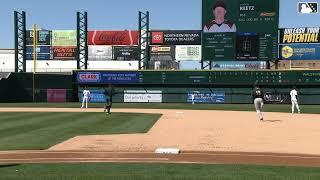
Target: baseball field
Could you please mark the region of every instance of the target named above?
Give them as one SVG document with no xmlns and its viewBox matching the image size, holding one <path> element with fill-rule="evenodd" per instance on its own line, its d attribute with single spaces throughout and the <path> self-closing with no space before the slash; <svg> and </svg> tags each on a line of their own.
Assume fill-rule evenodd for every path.
<svg viewBox="0 0 320 180">
<path fill-rule="evenodd" d="M 0 104 L 0 179 L 90 179 L 212 179 L 234 180 L 243 179 L 269 179 L 273 180 L 310 179 L 320 179 L 320 146 L 316 141 L 320 135 L 320 106 L 314 105 L 302 105 L 302 114 L 291 114 L 291 105 L 265 105 L 264 112 L 265 122 L 259 121 L 252 105 L 238 104 L 231 105 L 179 104 L 115 104 L 110 115 L 103 113 L 102 104 L 90 104 L 90 109 L 79 109 L 79 103 L 63 103 L 59 104 L 40 103 Z M 180 154 L 154 154 L 155 148 L 180 148 Z"/>
</svg>

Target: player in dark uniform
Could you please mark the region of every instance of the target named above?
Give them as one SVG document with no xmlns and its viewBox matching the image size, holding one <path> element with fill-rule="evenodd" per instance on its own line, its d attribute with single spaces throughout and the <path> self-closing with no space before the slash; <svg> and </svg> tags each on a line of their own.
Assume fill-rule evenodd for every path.
<svg viewBox="0 0 320 180">
<path fill-rule="evenodd" d="M 110 114 L 110 112 L 112 105 L 112 100 L 113 96 L 115 93 L 114 94 L 114 89 L 112 85 L 110 84 L 109 83 L 109 87 L 105 89 L 105 94 L 104 92 L 106 99 L 106 105 L 104 109 L 104 112 L 107 112 L 107 114 Z"/>
<path fill-rule="evenodd" d="M 260 89 L 258 85 L 256 85 L 252 93 L 252 95 L 254 103 L 255 108 L 260 120 L 263 121 L 263 117 L 262 112 L 261 113 L 264 104 L 263 100 L 264 94 L 262 90 Z"/>
</svg>

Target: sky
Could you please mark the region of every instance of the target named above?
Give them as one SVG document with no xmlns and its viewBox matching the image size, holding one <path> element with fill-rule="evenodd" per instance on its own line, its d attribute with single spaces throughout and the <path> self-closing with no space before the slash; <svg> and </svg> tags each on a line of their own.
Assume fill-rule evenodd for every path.
<svg viewBox="0 0 320 180">
<path fill-rule="evenodd" d="M 88 20 L 89 30 L 97 29 L 104 30 L 138 29 L 138 11 L 150 11 L 150 29 L 195 30 L 201 29 L 201 0 L 163 0 L 159 1 L 153 0 L 1 0 L 0 13 L 0 48 L 13 48 L 14 44 L 14 32 L 13 13 L 15 10 L 20 11 L 26 11 L 27 29 L 31 28 L 32 24 L 36 24 L 42 28 L 52 30 L 57 30 L 66 29 L 64 30 L 76 29 L 76 11 L 88 11 Z M 301 1 L 305 2 L 305 0 L 280 0 L 280 18 L 279 27 L 316 27 L 320 26 L 320 13 L 313 15 L 302 15 L 297 13 L 297 3 Z M 319 2 L 320 0 L 312 0 L 312 2 Z"/>
</svg>

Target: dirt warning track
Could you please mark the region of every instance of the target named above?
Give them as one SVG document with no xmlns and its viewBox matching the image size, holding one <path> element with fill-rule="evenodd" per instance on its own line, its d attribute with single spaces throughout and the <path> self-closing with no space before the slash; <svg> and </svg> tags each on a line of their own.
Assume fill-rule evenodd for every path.
<svg viewBox="0 0 320 180">
<path fill-rule="evenodd" d="M 292 166 L 315 167 L 320 167 L 320 156 L 316 156 L 296 154 L 286 154 L 264 153 L 215 152 L 183 152 L 179 155 L 157 154 L 150 152 L 87 152 L 55 151 L 13 151 L 9 152 L 0 152 L 0 164 L 49 163 L 80 163 L 106 162 L 129 163 L 186 163 L 209 164 L 243 164 L 266 165 Z"/>
</svg>

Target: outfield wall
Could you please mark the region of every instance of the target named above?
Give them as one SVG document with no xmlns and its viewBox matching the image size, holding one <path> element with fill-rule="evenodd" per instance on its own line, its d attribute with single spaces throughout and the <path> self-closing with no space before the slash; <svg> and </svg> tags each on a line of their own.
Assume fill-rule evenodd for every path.
<svg viewBox="0 0 320 180">
<path fill-rule="evenodd" d="M 191 103 L 191 94 L 194 94 L 197 103 L 205 103 L 209 104 L 222 103 L 252 103 L 251 97 L 252 85 L 223 85 L 201 84 L 116 84 L 114 87 L 116 93 L 113 98 L 114 102 L 142 102 L 185 103 Z M 32 73 L 11 73 L 9 77 L 0 79 L 0 102 L 33 102 L 33 91 L 35 102 L 78 102 L 81 97 L 81 91 L 83 84 L 76 84 L 75 75 L 67 74 L 35 74 L 34 79 Z M 292 85 L 281 86 L 279 85 L 264 85 L 263 89 L 269 95 L 270 103 L 290 103 L 289 92 Z M 297 86 L 300 95 L 299 100 L 301 104 L 320 104 L 320 89 L 318 85 L 304 85 Z M 97 97 L 101 98 L 101 102 L 105 101 L 105 97 L 101 96 L 107 84 L 102 84 L 98 85 L 92 84 L 88 86 L 92 91 L 94 95 L 97 90 Z M 153 78 L 149 76 L 149 81 Z"/>
<path fill-rule="evenodd" d="M 247 104 L 252 103 L 252 99 L 251 95 L 252 87 L 216 87 L 212 88 L 198 87 L 191 88 L 183 87 L 121 87 L 115 86 L 115 91 L 116 93 L 113 97 L 113 101 L 120 103 L 126 102 L 139 103 L 155 102 L 170 103 L 191 103 L 191 94 L 195 94 L 196 103 L 215 104 Z M 268 100 L 266 98 L 266 103 L 275 104 L 286 104 L 291 103 L 289 93 L 291 89 L 284 87 L 283 88 L 277 87 L 270 87 L 272 88 L 263 87 L 264 91 L 269 95 Z M 299 99 L 300 104 L 320 104 L 320 90 L 317 88 L 298 88 L 300 94 Z M 104 92 L 103 88 L 99 87 L 90 87 L 93 96 L 97 96 L 99 100 L 96 102 L 102 102 L 106 100 L 100 95 Z M 81 100 L 81 94 L 83 88 L 79 87 L 78 96 L 79 100 Z M 97 95 L 93 94 L 97 93 Z"/>
</svg>

